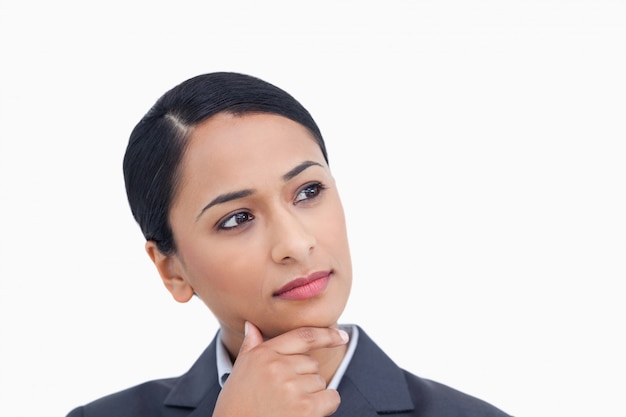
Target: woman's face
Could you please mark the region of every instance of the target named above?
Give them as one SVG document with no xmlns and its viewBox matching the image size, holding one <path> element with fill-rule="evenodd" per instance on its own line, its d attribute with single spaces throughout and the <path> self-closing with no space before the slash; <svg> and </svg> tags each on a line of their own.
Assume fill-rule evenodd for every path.
<svg viewBox="0 0 626 417">
<path fill-rule="evenodd" d="M 299 326 L 327 327 L 335 325 L 345 306 L 350 292 L 352 275 L 350 255 L 343 210 L 334 180 L 318 145 L 306 128 L 286 118 L 270 114 L 249 114 L 241 116 L 218 114 L 198 125 L 192 133 L 181 167 L 182 176 L 169 216 L 177 249 L 175 254 L 167 257 L 161 256 L 161 266 L 156 262 L 166 285 L 178 301 L 187 301 L 195 292 L 211 310 L 220 322 L 223 337 L 227 343 L 241 339 L 245 320 L 252 321 L 267 339 Z"/>
</svg>

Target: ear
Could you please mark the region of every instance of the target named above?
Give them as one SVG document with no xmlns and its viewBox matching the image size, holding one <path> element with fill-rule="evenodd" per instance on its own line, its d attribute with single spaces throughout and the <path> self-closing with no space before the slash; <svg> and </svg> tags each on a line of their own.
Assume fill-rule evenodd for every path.
<svg viewBox="0 0 626 417">
<path fill-rule="evenodd" d="M 147 241 L 145 245 L 145 249 L 158 271 L 165 286 L 172 295 L 175 300 L 182 303 L 189 301 L 194 294 L 194 290 L 187 281 L 182 273 L 183 269 L 179 259 L 176 255 L 164 255 L 158 248 L 156 242 L 152 241 Z"/>
</svg>

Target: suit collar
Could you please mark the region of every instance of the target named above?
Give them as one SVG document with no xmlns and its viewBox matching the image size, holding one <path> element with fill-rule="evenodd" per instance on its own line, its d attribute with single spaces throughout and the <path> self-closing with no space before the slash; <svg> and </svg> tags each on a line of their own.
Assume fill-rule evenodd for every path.
<svg viewBox="0 0 626 417">
<path fill-rule="evenodd" d="M 359 326 L 358 345 L 338 388 L 341 398 L 341 405 L 333 417 L 360 417 L 375 416 L 379 413 L 396 413 L 410 410 L 414 408 L 403 372 L 369 337 Z M 216 350 L 216 336 L 211 343 L 186 374 L 180 378 L 164 401 L 164 405 L 180 408 L 198 408 L 190 415 L 210 416 L 220 391 L 220 386 L 217 379 Z"/>
<path fill-rule="evenodd" d="M 380 413 L 390 414 L 413 410 L 414 407 L 403 371 L 382 351 L 362 329 L 358 327 L 359 335 L 358 344 L 354 355 L 338 388 L 341 398 L 341 405 L 333 417 L 359 416 L 363 417 Z"/>
<path fill-rule="evenodd" d="M 164 401 L 164 405 L 168 406 L 188 408 L 193 408 L 197 407 L 208 399 L 216 398 L 220 390 L 220 386 L 217 379 L 216 350 L 217 337 L 215 337 L 210 344 L 196 361 L 187 373 L 182 376 L 174 386 Z"/>
</svg>

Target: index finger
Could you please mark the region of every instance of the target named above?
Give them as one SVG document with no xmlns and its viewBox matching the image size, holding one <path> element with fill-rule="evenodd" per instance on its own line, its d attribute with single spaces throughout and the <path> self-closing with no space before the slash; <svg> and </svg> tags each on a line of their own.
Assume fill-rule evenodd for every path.
<svg viewBox="0 0 626 417">
<path fill-rule="evenodd" d="M 295 354 L 300 354 L 319 349 L 339 346 L 347 343 L 349 339 L 348 334 L 343 330 L 335 328 L 301 327 L 287 332 L 272 339 L 265 342 L 266 346 L 270 346 L 278 353 L 286 355 Z"/>
</svg>

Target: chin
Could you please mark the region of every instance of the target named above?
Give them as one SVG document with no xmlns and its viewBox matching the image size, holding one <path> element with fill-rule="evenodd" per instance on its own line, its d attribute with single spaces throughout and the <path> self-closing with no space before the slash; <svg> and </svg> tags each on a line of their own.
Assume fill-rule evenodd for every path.
<svg viewBox="0 0 626 417">
<path fill-rule="evenodd" d="M 288 307 L 278 311 L 274 311 L 272 315 L 268 317 L 266 316 L 264 322 L 257 323 L 263 335 L 267 339 L 272 338 L 297 328 L 306 327 L 317 327 L 319 328 L 336 327 L 340 318 L 344 311 L 347 304 L 349 292 L 344 290 L 341 296 L 336 292 L 330 297 L 322 297 L 312 300 L 306 301 L 301 304 L 295 304 L 289 303 Z"/>
<path fill-rule="evenodd" d="M 320 328 L 329 327 L 337 327 L 338 316 L 332 315 L 334 316 L 318 317 L 297 317 L 287 321 L 282 321 L 279 323 L 274 322 L 260 328 L 265 339 L 270 339 L 298 328 L 305 327 L 316 327 Z"/>
</svg>

